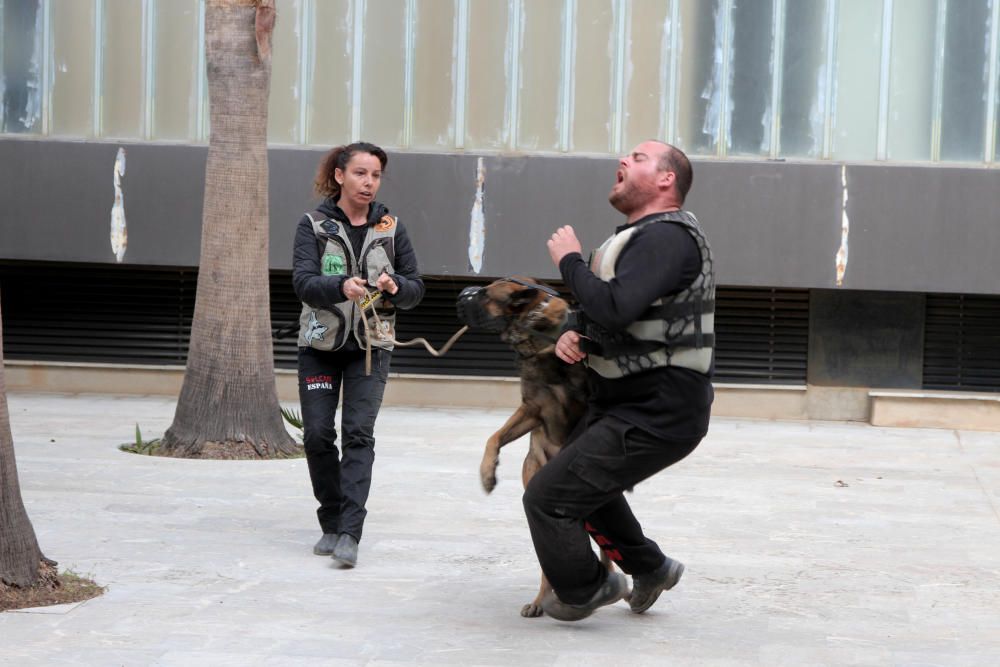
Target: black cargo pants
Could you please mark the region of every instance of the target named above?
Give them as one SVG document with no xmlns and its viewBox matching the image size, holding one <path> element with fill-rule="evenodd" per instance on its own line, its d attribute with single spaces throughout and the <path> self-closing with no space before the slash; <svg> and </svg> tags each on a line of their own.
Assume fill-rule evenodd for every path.
<svg viewBox="0 0 1000 667">
<path fill-rule="evenodd" d="M 309 348 L 300 348 L 298 356 L 298 383 L 304 430 L 303 437 L 305 453 L 314 494 L 320 505 L 316 513 L 323 533 L 346 533 L 360 541 L 366 513 L 365 505 L 370 491 L 374 458 L 374 426 L 382 401 L 392 352 L 379 349 L 372 349 L 370 375 L 365 375 L 365 350 L 323 352 Z M 343 392 L 341 423 L 341 448 L 338 453 L 336 419 L 341 388 Z"/>
<path fill-rule="evenodd" d="M 603 417 L 587 426 L 579 435 L 532 478 L 522 497 L 534 547 L 542 569 L 561 601 L 570 604 L 581 604 L 589 600 L 605 580 L 606 574 L 590 544 L 591 536 L 616 565 L 629 574 L 641 574 L 654 570 L 664 562 L 665 556 L 656 543 L 646 537 L 623 495 L 625 490 L 682 459 L 695 449 L 698 442 L 666 442 L 614 417 Z"/>
</svg>

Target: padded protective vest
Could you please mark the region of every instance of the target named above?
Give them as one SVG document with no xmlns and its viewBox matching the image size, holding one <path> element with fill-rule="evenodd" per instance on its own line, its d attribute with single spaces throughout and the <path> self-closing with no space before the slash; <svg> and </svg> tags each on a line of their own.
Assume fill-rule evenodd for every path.
<svg viewBox="0 0 1000 667">
<path fill-rule="evenodd" d="M 615 277 L 615 265 L 622 250 L 636 232 L 647 225 L 660 223 L 679 224 L 697 241 L 701 259 L 701 272 L 689 286 L 675 295 L 658 299 L 622 332 L 612 333 L 588 320 L 584 333 L 601 347 L 601 354 L 589 353 L 587 359 L 588 366 L 605 378 L 619 378 L 655 368 L 671 366 L 686 368 L 705 374 L 710 372 L 713 360 L 715 288 L 712 253 L 708 242 L 700 228 L 694 215 L 685 211 L 664 213 L 619 232 L 607 240 L 592 256 L 589 268 L 606 283 Z"/>
<path fill-rule="evenodd" d="M 318 212 L 308 214 L 318 241 L 324 244 L 321 260 L 322 275 L 342 275 L 360 277 L 368 283 L 370 291 L 376 291 L 375 282 L 382 271 L 393 273 L 394 239 L 399 219 L 386 214 L 375 225 L 369 225 L 359 258 L 355 257 L 352 245 L 343 223 L 329 218 Z M 363 349 L 366 344 L 365 322 L 357 302 L 352 299 L 335 304 L 333 310 L 318 309 L 304 303 L 300 318 L 298 345 L 323 350 L 336 350 L 342 348 L 351 333 Z M 395 337 L 395 307 L 381 299 L 375 306 L 385 334 Z M 373 337 L 371 346 L 392 349 L 392 343 Z"/>
</svg>

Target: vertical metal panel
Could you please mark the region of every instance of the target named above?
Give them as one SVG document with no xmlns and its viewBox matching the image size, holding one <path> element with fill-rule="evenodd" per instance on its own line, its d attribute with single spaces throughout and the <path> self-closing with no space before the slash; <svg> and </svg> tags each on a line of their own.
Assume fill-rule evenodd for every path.
<svg viewBox="0 0 1000 667">
<path fill-rule="evenodd" d="M 414 45 L 415 39 L 414 30 L 416 14 L 415 7 L 416 0 L 404 0 L 404 17 L 403 21 L 404 43 L 403 60 L 404 64 L 403 85 L 403 109 L 402 146 L 407 147 L 412 145 L 414 102 Z M 373 98 L 370 102 L 370 106 L 374 106 L 378 103 Z"/>
<path fill-rule="evenodd" d="M 152 40 L 146 45 L 149 56 L 148 66 L 153 70 L 148 82 L 151 98 L 149 114 L 149 131 L 151 139 L 193 142 L 200 142 L 201 106 L 204 63 L 201 59 L 200 25 L 203 17 L 199 0 L 149 0 Z"/>
<path fill-rule="evenodd" d="M 94 123 L 100 137 L 116 139 L 127 138 L 136 139 L 142 137 L 144 132 L 147 66 L 145 56 L 146 22 L 144 1 L 117 2 L 105 0 L 99 5 L 101 16 L 99 20 L 97 49 L 100 53 L 100 74 L 95 79 L 95 88 L 100 99 L 96 107 L 100 114 L 99 122 Z"/>
<path fill-rule="evenodd" d="M 355 13 L 358 9 L 356 0 L 311 0 L 311 10 L 314 20 L 308 28 L 309 34 L 304 41 L 308 44 L 308 65 L 305 69 L 307 77 L 307 118 L 305 123 L 306 143 L 321 146 L 339 145 L 350 142 L 353 138 L 356 101 L 355 64 L 360 55 L 355 46 Z"/>
<path fill-rule="evenodd" d="M 406 55 L 412 52 L 412 37 L 408 28 L 406 7 L 413 7 L 411 2 L 401 7 L 397 0 L 365 0 L 365 6 L 363 50 L 364 67 L 361 76 L 361 99 L 360 138 L 389 147 L 404 147 L 409 129 L 407 118 L 412 116 L 412 98 L 408 98 L 407 87 L 409 65 L 413 58 Z"/>
<path fill-rule="evenodd" d="M 561 70 L 560 68 L 560 87 L 561 91 L 559 115 L 559 149 L 563 151 L 570 151 L 573 119 L 575 56 L 577 9 L 576 0 L 563 0 Z"/>
<path fill-rule="evenodd" d="M 412 51 L 409 65 L 411 108 L 409 147 L 440 151 L 456 149 L 457 118 L 456 120 L 458 73 L 461 59 L 458 41 L 459 4 L 457 0 L 416 0 L 413 7 L 413 20 L 407 32 L 412 34 Z"/>
<path fill-rule="evenodd" d="M 624 72 L 625 26 L 622 3 L 611 0 L 577 0 L 574 5 L 572 45 L 568 70 L 569 112 L 564 121 L 568 123 L 565 133 L 569 138 L 564 150 L 575 153 L 602 154 L 617 153 L 615 137 L 621 135 L 621 98 Z"/>
<path fill-rule="evenodd" d="M 95 29 L 95 0 L 81 0 L 77 2 L 58 3 L 56 11 L 50 16 L 52 36 L 50 43 L 52 54 L 52 83 L 51 87 L 52 121 L 50 128 L 52 134 L 82 138 L 94 136 L 95 124 L 95 110 L 99 108 L 95 99 L 95 67 L 97 47 Z"/>
<path fill-rule="evenodd" d="M 305 144 L 309 135 L 309 109 L 312 104 L 311 70 L 310 72 L 311 62 L 312 40 L 314 36 L 311 26 L 315 24 L 315 0 L 303 0 L 299 16 L 300 20 L 298 27 L 299 42 L 298 65 L 298 90 L 299 94 L 298 119 L 298 133 L 296 139 L 299 144 Z"/>
<path fill-rule="evenodd" d="M 930 160 L 939 162 L 941 158 L 942 130 L 942 119 L 944 100 L 945 61 L 948 8 L 948 0 L 937 0 L 935 34 L 934 43 L 933 77 L 931 107 L 931 145 Z"/>
<path fill-rule="evenodd" d="M 365 14 L 367 10 L 366 0 L 353 0 L 352 9 L 354 18 L 353 33 L 353 62 L 351 111 L 352 115 L 351 130 L 351 141 L 358 141 L 361 135 L 361 113 L 363 77 L 365 60 L 364 55 L 364 40 Z"/>
<path fill-rule="evenodd" d="M 104 0 L 94 0 L 94 66 L 92 101 L 93 107 L 92 111 L 93 117 L 92 137 L 102 137 L 102 124 L 103 116 L 102 112 L 105 36 L 105 9 Z"/>
<path fill-rule="evenodd" d="M 467 45 L 464 56 L 460 56 L 460 61 L 465 63 L 464 88 L 465 94 L 455 100 L 462 111 L 461 147 L 467 150 L 477 149 L 498 151 L 513 148 L 516 121 L 518 73 L 517 51 L 518 26 L 513 17 L 516 0 L 505 2 L 468 2 L 466 22 L 468 26 Z"/>
<path fill-rule="evenodd" d="M 517 149 L 519 135 L 520 91 L 522 83 L 521 68 L 521 53 L 523 45 L 524 34 L 523 13 L 523 0 L 511 0 L 511 6 L 508 24 L 508 41 L 506 58 L 509 63 L 508 97 L 509 149 Z"/>
<path fill-rule="evenodd" d="M 716 48 L 721 50 L 722 58 L 721 66 L 722 68 L 718 127 L 716 140 L 716 156 L 721 157 L 726 155 L 729 143 L 731 139 L 730 134 L 732 115 L 731 97 L 732 93 L 731 77 L 733 53 L 732 42 L 733 27 L 732 22 L 733 9 L 735 0 L 721 0 L 718 20 L 722 22 L 721 35 L 722 39 L 721 44 L 717 44 Z"/>
<path fill-rule="evenodd" d="M 465 122 L 465 114 L 467 105 L 466 98 L 468 94 L 467 78 L 468 74 L 468 37 L 470 28 L 468 0 L 457 0 L 457 13 L 455 21 L 456 63 L 455 67 L 454 98 L 454 115 L 455 119 L 454 142 L 455 148 L 460 149 L 464 148 L 466 131 Z"/>
<path fill-rule="evenodd" d="M 573 32 L 573 23 L 566 18 L 567 4 L 571 1 L 523 3 L 519 76 L 517 149 L 538 152 L 554 152 L 562 150 L 568 140 L 566 118 L 570 110 L 566 102 L 571 93 L 572 80 L 566 78 L 568 63 L 567 51 L 572 45 L 567 43 Z"/>
<path fill-rule="evenodd" d="M 42 36 L 43 43 L 42 56 L 43 61 L 42 68 L 42 105 L 43 109 L 42 118 L 42 136 L 50 135 L 52 128 L 52 79 L 53 57 L 51 51 L 52 47 L 51 30 L 51 0 L 42 0 L 43 21 Z"/>
<path fill-rule="evenodd" d="M 142 38 L 143 84 L 143 100 L 142 104 L 143 114 L 141 137 L 147 141 L 153 138 L 153 102 L 155 91 L 155 60 L 156 50 L 155 27 L 155 13 L 153 7 L 156 0 L 142 0 Z"/>
<path fill-rule="evenodd" d="M 876 160 L 879 143 L 879 129 L 883 119 L 883 111 L 887 110 L 888 98 L 882 99 L 882 93 L 888 94 L 888 88 L 882 89 L 882 83 L 888 84 L 888 69 L 883 72 L 879 64 L 888 57 L 883 42 L 886 31 L 885 21 L 872 20 L 883 13 L 883 0 L 837 0 L 836 19 L 837 45 L 833 71 L 834 80 L 832 90 L 834 91 L 831 136 L 831 158 L 839 160 Z"/>
<path fill-rule="evenodd" d="M 827 0 L 827 23 L 826 27 L 827 53 L 825 69 L 826 75 L 826 81 L 823 112 L 824 116 L 824 129 L 821 155 L 822 159 L 831 159 L 833 151 L 833 120 L 835 105 L 836 82 L 835 65 L 837 61 L 838 35 L 837 29 L 839 0 Z"/>
<path fill-rule="evenodd" d="M 613 3 L 614 19 L 615 23 L 614 32 L 615 40 L 613 82 L 613 102 L 612 106 L 611 139 L 608 147 L 613 154 L 620 154 L 622 150 L 624 127 L 626 56 L 630 34 L 629 28 L 630 18 L 631 0 L 620 0 Z"/>
<path fill-rule="evenodd" d="M 198 69 L 196 73 L 197 79 L 197 139 L 202 142 L 208 142 L 209 120 L 207 78 L 206 35 L 205 15 L 206 7 L 206 0 L 199 0 L 198 33 Z"/>
<path fill-rule="evenodd" d="M 670 143 L 677 143 L 677 134 L 678 96 L 680 92 L 680 66 L 681 56 L 680 37 L 681 33 L 680 18 L 680 0 L 671 0 L 670 6 L 669 33 L 669 40 L 664 40 L 665 43 L 669 43 L 669 60 L 665 59 L 664 63 L 669 63 L 668 68 L 667 81 L 669 82 L 666 92 L 666 135 L 665 140 Z"/>
<path fill-rule="evenodd" d="M 769 156 L 776 159 L 781 153 L 781 125 L 782 93 L 784 81 L 784 54 L 786 11 L 786 0 L 774 0 L 773 5 L 772 52 L 771 56 L 772 60 L 770 138 Z"/>
<path fill-rule="evenodd" d="M 879 83 L 878 116 L 876 159 L 886 160 L 888 156 L 889 95 L 892 45 L 892 25 L 894 0 L 883 0 L 881 53 L 879 70 L 880 74 Z"/>
<path fill-rule="evenodd" d="M 267 133 L 268 141 L 274 144 L 293 145 L 300 142 L 302 134 L 302 118 L 303 91 L 302 83 L 304 62 L 301 56 L 306 35 L 302 28 L 306 11 L 305 0 L 283 0 L 279 5 L 280 16 L 274 27 L 270 77 L 270 92 L 268 102 Z"/>
<path fill-rule="evenodd" d="M 1000 0 L 991 0 L 990 40 L 988 55 L 986 107 L 984 128 L 985 142 L 984 154 L 986 162 L 994 162 L 997 158 L 997 138 L 996 134 L 998 122 L 998 83 L 1000 83 Z"/>
</svg>

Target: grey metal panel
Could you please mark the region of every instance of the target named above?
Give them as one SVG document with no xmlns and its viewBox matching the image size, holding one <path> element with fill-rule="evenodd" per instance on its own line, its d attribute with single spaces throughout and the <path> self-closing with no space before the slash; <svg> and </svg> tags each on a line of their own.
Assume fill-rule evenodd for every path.
<svg viewBox="0 0 1000 667">
<path fill-rule="evenodd" d="M 1000 171 L 981 168 L 848 164 L 850 245 L 844 288 L 1000 294 L 1000 270 L 994 259 L 1000 251 Z M 840 245 L 842 210 L 841 165 L 834 163 L 720 160 L 695 160 L 695 182 L 688 205 L 702 222 L 715 250 L 721 285 L 804 288 L 834 288 L 835 256 Z M 112 263 L 109 233 L 114 158 L 119 144 L 3 137 L 0 146 L 0 258 Z M 598 245 L 623 218 L 606 203 L 617 162 L 611 157 L 482 155 L 485 169 L 485 241 L 482 277 L 522 273 L 545 279 L 557 278 L 544 243 L 558 225 L 573 224 L 587 252 Z M 166 266 L 197 266 L 206 146 L 126 143 L 127 168 L 123 186 L 129 239 L 125 263 Z M 477 156 L 462 154 L 393 153 L 380 197 L 406 224 L 417 250 L 422 271 L 429 275 L 473 276 L 468 257 L 470 219 L 476 192 Z M 276 147 L 269 150 L 271 235 L 270 264 L 274 269 L 290 269 L 295 223 L 319 202 L 311 193 L 315 170 L 324 151 L 318 148 Z"/>
<path fill-rule="evenodd" d="M 905 294 L 889 292 L 814 290 L 810 294 L 810 318 L 808 380 L 809 384 L 893 388 L 919 388 L 922 384 L 925 298 L 923 294 Z"/>
<path fill-rule="evenodd" d="M 834 258 L 840 241 L 841 215 L 840 164 L 706 160 L 694 162 L 694 182 L 686 207 L 698 217 L 712 245 L 716 261 L 717 279 L 720 284 L 804 288 L 832 286 L 835 272 Z"/>
<path fill-rule="evenodd" d="M 271 268 L 291 269 L 293 244 L 296 227 L 303 214 L 315 209 L 320 200 L 313 195 L 313 184 L 318 164 L 326 151 L 317 149 L 289 148 L 271 148 L 268 152 L 269 176 L 270 237 L 269 242 L 269 260 Z"/>
<path fill-rule="evenodd" d="M 126 172 L 123 180 L 124 202 L 128 233 L 128 247 L 124 264 L 197 266 L 199 256 L 201 211 L 206 148 L 194 146 L 29 140 L 0 140 L 0 254 L 3 258 L 97 262 L 114 262 L 110 241 L 110 211 L 114 202 L 113 167 L 119 146 L 126 149 Z"/>
<path fill-rule="evenodd" d="M 845 287 L 852 288 L 937 292 L 1000 293 L 1000 170 L 979 168 L 857 165 L 848 169 L 849 196 L 848 209 L 851 222 L 850 255 Z"/>
</svg>

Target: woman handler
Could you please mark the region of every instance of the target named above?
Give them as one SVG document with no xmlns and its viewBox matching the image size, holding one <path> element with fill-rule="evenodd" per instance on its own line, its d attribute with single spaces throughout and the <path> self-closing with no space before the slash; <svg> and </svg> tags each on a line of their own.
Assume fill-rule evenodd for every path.
<svg viewBox="0 0 1000 667">
<path fill-rule="evenodd" d="M 304 447 L 314 494 L 320 506 L 317 513 L 323 536 L 313 548 L 316 555 L 330 555 L 343 566 L 354 567 L 366 512 L 374 455 L 374 427 L 388 375 L 392 343 L 377 335 L 368 336 L 367 322 L 379 322 L 385 335 L 394 336 L 395 309 L 413 309 L 425 294 L 412 245 L 402 224 L 376 197 L 387 162 L 386 152 L 373 144 L 361 142 L 331 149 L 321 161 L 315 183 L 316 193 L 325 198 L 317 210 L 306 215 L 299 221 L 294 244 L 293 279 L 295 293 L 303 303 L 298 340 L 298 380 L 304 430 Z M 337 449 L 336 411 L 342 387 L 341 452 Z"/>
</svg>

